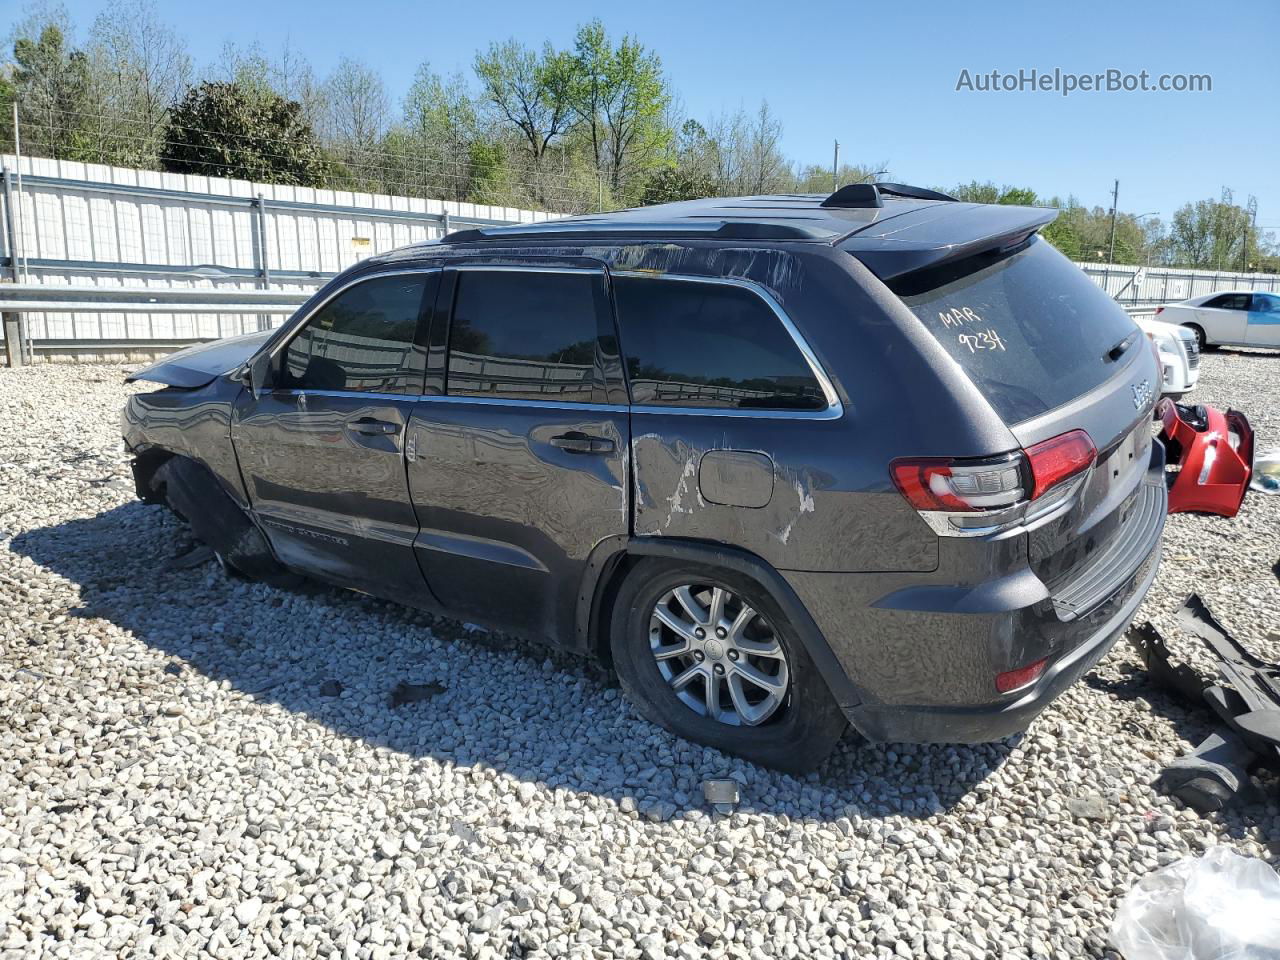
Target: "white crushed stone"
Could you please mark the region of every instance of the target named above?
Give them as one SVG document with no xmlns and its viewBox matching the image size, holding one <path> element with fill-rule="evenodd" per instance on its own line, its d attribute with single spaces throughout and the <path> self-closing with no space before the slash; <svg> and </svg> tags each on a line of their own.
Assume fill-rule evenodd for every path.
<svg viewBox="0 0 1280 960">
<path fill-rule="evenodd" d="M 136 503 L 118 440 L 121 368 L 83 364 L 0 372 L 0 880 L 0 957 L 39 957 L 583 957 L 691 958 L 1101 956 L 1116 902 L 1143 873 L 1217 843 L 1279 862 L 1280 812 L 1275 796 L 1221 815 L 1197 816 L 1148 786 L 1162 765 L 1209 731 L 1207 716 L 1185 710 L 1148 682 L 1122 646 L 1015 741 L 969 748 L 861 745 L 850 737 L 817 775 L 799 781 L 682 742 L 637 717 L 602 671 L 586 662 L 326 587 L 289 593 L 227 579 L 214 564 L 173 571 L 165 563 L 191 547 L 183 525 L 162 508 Z M 1280 557 L 1280 496 L 1250 495 L 1240 518 L 1171 517 L 1163 567 L 1143 613 L 1173 637 L 1169 616 L 1192 588 L 1257 651 L 1279 658 L 1280 591 L 1270 566 Z M 1210 353 L 1195 399 L 1245 409 L 1258 430 L 1261 451 L 1280 444 L 1280 356 Z M 713 776 L 738 779 L 743 800 L 731 815 L 715 813 L 702 803 L 701 782 Z M 392 709 L 387 695 L 399 681 L 442 684 L 445 694 Z"/>
</svg>

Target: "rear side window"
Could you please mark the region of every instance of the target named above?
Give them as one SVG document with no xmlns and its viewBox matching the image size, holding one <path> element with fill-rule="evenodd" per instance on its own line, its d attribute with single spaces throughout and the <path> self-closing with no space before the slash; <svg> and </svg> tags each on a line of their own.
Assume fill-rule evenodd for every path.
<svg viewBox="0 0 1280 960">
<path fill-rule="evenodd" d="M 769 305 L 751 290 L 733 285 L 658 278 L 615 277 L 614 293 L 632 401 L 636 404 L 718 408 L 821 410 L 827 406 L 821 387 L 797 345 Z"/>
<path fill-rule="evenodd" d="M 589 403 L 593 398 L 598 319 L 605 311 L 603 280 L 600 274 L 523 271 L 460 271 L 449 337 L 447 393 L 451 395 Z"/>
<path fill-rule="evenodd" d="M 912 274 L 893 284 L 894 289 L 980 390 L 1008 425 L 1021 422 L 1071 401 L 1110 378 L 1123 358 L 1108 359 L 1108 353 L 1132 336 L 1125 352 L 1141 346 L 1136 326 L 1126 313 L 1078 268 L 1038 236 L 1019 252 L 1001 257 L 975 258 L 957 266 Z"/>
<path fill-rule="evenodd" d="M 423 354 L 415 344 L 425 287 L 431 274 L 408 274 L 375 278 L 357 283 L 335 297 L 315 313 L 285 350 L 279 384 L 281 388 L 405 394 L 421 393 L 424 374 Z"/>
</svg>

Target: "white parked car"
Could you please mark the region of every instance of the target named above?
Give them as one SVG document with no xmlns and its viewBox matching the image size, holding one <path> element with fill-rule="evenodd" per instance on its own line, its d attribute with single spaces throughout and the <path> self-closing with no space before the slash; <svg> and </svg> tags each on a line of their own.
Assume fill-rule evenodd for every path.
<svg viewBox="0 0 1280 960">
<path fill-rule="evenodd" d="M 1157 315 L 1160 320 L 1185 326 L 1194 331 L 1201 349 L 1222 345 L 1280 348 L 1280 293 L 1247 291 L 1219 291 L 1158 308 Z"/>
<path fill-rule="evenodd" d="M 1157 348 L 1162 378 L 1161 395 L 1180 396 L 1190 391 L 1195 385 L 1199 376 L 1200 349 L 1196 333 L 1187 327 L 1146 317 L 1138 317 L 1135 321 Z"/>
</svg>

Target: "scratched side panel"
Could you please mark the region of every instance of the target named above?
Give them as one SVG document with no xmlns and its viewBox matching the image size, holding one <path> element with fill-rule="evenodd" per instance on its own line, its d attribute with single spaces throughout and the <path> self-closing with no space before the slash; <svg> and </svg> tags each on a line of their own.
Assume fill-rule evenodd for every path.
<svg viewBox="0 0 1280 960">
<path fill-rule="evenodd" d="M 635 533 L 639 536 L 667 536 L 726 542 L 755 553 L 779 569 L 831 571 L 924 571 L 937 566 L 936 538 L 896 492 L 888 488 L 887 470 L 873 471 L 855 455 L 856 441 L 841 420 L 773 419 L 636 411 L 632 415 L 635 480 Z M 717 449 L 761 452 L 773 460 L 775 473 L 772 497 L 763 507 L 732 506 L 709 502 L 698 485 L 702 456 Z"/>
</svg>

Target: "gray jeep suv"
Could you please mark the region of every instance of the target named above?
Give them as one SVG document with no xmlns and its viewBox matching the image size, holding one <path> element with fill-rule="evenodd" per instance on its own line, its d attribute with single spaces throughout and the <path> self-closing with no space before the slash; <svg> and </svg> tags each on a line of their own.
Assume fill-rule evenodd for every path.
<svg viewBox="0 0 1280 960">
<path fill-rule="evenodd" d="M 803 771 L 823 758 L 849 724 L 871 740 L 984 741 L 1015 733 L 1104 654 L 1131 618 L 1155 574 L 1166 506 L 1162 450 L 1149 429 L 1159 376 L 1151 349 L 1126 314 L 1037 234 L 1053 210 L 962 203 L 923 189 L 885 184 L 848 186 L 830 196 L 762 196 L 687 202 L 530 225 L 467 230 L 363 261 L 330 281 L 280 329 L 185 350 L 133 375 L 166 386 L 130 399 L 123 422 L 141 498 L 175 508 L 232 569 L 272 581 L 299 574 L 558 644 L 611 662 L 638 710 L 679 735 L 776 767 Z"/>
</svg>

